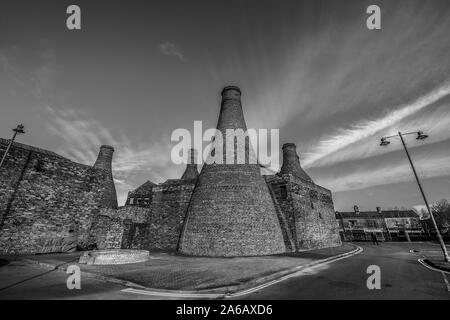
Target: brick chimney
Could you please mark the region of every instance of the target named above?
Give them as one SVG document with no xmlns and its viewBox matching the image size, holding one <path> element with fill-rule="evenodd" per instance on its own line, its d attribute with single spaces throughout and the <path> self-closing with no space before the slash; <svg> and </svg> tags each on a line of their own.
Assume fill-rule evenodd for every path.
<svg viewBox="0 0 450 320">
<path fill-rule="evenodd" d="M 296 150 L 296 145 L 293 143 L 286 143 L 282 146 L 283 154 L 283 163 L 280 172 L 282 174 L 290 174 L 301 179 L 311 182 L 313 182 L 307 173 L 302 169 L 300 164 L 299 157 Z"/>
<path fill-rule="evenodd" d="M 196 160 L 197 153 L 195 149 L 190 149 L 189 152 L 189 156 L 188 163 L 186 169 L 181 178 L 183 180 L 190 180 L 197 179 L 197 178 L 199 174 L 197 167 Z"/>
<path fill-rule="evenodd" d="M 382 213 L 381 207 L 377 206 L 376 209 L 377 213 L 380 214 L 381 214 L 381 211 Z"/>
<path fill-rule="evenodd" d="M 248 156 L 244 164 L 232 164 L 204 163 L 191 197 L 178 247 L 179 251 L 188 255 L 211 256 L 249 256 L 281 253 L 286 251 L 284 240 L 274 203 L 268 187 L 264 179 L 261 175 L 259 165 L 250 163 Z M 241 90 L 234 85 L 223 88 L 221 105 L 217 129 L 223 133 L 228 129 L 240 129 L 247 130 L 241 104 Z M 245 147 L 247 152 L 250 143 L 246 143 Z"/>
<path fill-rule="evenodd" d="M 223 89 L 221 94 L 222 96 L 221 107 L 218 122 L 217 129 L 221 131 L 224 135 L 226 129 L 243 129 L 245 132 L 247 129 L 243 114 L 241 102 L 241 90 L 236 86 L 228 86 Z"/>
<path fill-rule="evenodd" d="M 101 145 L 99 153 L 97 159 L 93 167 L 97 169 L 103 169 L 107 174 L 105 182 L 105 187 L 106 189 L 103 198 L 102 203 L 105 207 L 116 208 L 118 207 L 116 191 L 112 173 L 112 159 L 114 151 L 114 147 L 106 145 Z"/>
<path fill-rule="evenodd" d="M 99 153 L 97 159 L 94 165 L 94 168 L 97 168 L 105 170 L 112 171 L 112 159 L 114 151 L 114 147 L 106 145 L 101 145 Z"/>
<path fill-rule="evenodd" d="M 357 205 L 354 205 L 354 208 L 353 206 L 355 214 L 359 214 L 360 213 L 359 208 Z"/>
</svg>

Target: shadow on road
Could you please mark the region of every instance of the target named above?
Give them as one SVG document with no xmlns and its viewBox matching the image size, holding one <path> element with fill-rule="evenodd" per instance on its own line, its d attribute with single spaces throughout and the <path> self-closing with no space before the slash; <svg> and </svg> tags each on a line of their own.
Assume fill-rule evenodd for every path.
<svg viewBox="0 0 450 320">
<path fill-rule="evenodd" d="M 41 277 L 50 273 L 56 270 L 58 270 L 58 268 L 62 266 L 79 260 L 77 259 L 79 258 L 72 260 L 55 266 L 55 267 L 50 270 L 47 271 L 36 275 L 17 282 L 1 288 L 0 287 L 0 291 L 2 291 L 18 285 L 37 278 Z M 6 265 L 9 264 L 9 261 L 5 260 L 0 260 L 0 266 L 5 266 L 1 264 L 3 263 L 1 262 L 6 261 Z"/>
</svg>

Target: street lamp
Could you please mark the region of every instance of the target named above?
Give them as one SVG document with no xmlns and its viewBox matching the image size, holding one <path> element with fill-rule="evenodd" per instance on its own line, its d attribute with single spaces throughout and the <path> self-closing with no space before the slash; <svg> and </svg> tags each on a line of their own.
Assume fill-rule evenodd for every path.
<svg viewBox="0 0 450 320">
<path fill-rule="evenodd" d="M 18 134 L 25 134 L 24 127 L 22 124 L 20 124 L 15 128 L 11 130 L 14 131 L 14 134 L 7 147 L 0 162 L 0 169 L 3 163 L 6 158 L 8 152 L 15 139 Z"/>
<path fill-rule="evenodd" d="M 381 140 L 380 146 L 386 146 L 390 144 L 390 141 L 387 140 L 399 136 L 402 143 L 413 172 L 420 191 L 423 198 L 429 214 L 432 220 L 434 228 L 435 228 L 440 245 L 444 255 L 444 259 L 446 262 L 450 262 L 450 257 L 448 253 L 444 242 L 439 229 L 437 225 L 433 214 L 430 208 L 418 176 L 414 166 L 407 147 L 405 142 L 403 138 L 406 135 L 417 134 L 416 140 L 423 140 L 429 137 L 421 131 L 404 133 L 402 134 L 399 130 L 398 135 L 395 135 L 386 137 L 382 137 Z"/>
</svg>

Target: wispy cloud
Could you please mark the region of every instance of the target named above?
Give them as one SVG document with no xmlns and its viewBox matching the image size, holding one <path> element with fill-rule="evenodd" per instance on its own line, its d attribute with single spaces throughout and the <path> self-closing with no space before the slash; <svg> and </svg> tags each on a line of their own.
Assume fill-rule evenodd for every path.
<svg viewBox="0 0 450 320">
<path fill-rule="evenodd" d="M 46 41 L 40 41 L 35 52 L 25 52 L 16 46 L 11 46 L 0 48 L 0 66 L 8 79 L 22 88 L 26 93 L 38 98 L 42 98 L 49 90 L 52 86 L 58 73 L 57 73 L 55 61 L 55 53 L 50 44 Z M 23 61 L 28 61 L 25 68 Z"/>
<path fill-rule="evenodd" d="M 179 48 L 173 43 L 168 41 L 163 43 L 158 46 L 161 53 L 162 53 L 165 55 L 179 59 L 179 60 L 184 62 L 185 60 L 185 58 L 183 54 Z"/>
<path fill-rule="evenodd" d="M 170 139 L 167 144 L 160 142 L 156 142 L 138 145 L 129 140 L 125 135 L 116 133 L 103 126 L 101 122 L 91 118 L 82 112 L 72 109 L 57 109 L 47 105 L 45 109 L 49 123 L 47 129 L 50 133 L 60 139 L 60 145 L 56 152 L 74 161 L 89 165 L 93 165 L 101 145 L 105 144 L 112 145 L 115 149 L 113 161 L 113 171 L 120 204 L 124 202 L 127 192 L 137 187 L 136 182 L 148 179 L 159 182 L 166 178 L 174 169 L 170 161 Z"/>
<path fill-rule="evenodd" d="M 352 125 L 347 129 L 341 129 L 319 141 L 318 146 L 313 149 L 307 156 L 303 162 L 306 167 L 334 164 L 341 161 L 369 156 L 374 154 L 373 150 L 380 150 L 375 142 L 370 143 L 370 148 L 364 144 L 368 138 L 373 137 L 373 140 L 377 139 L 376 134 L 393 134 L 399 129 L 397 125 L 403 120 L 432 105 L 450 94 L 450 82 L 447 82 L 442 85 L 417 99 L 411 103 L 393 108 L 382 117 L 372 120 L 368 120 L 364 119 Z M 431 117 L 434 123 L 443 121 L 450 122 L 448 117 L 440 118 Z M 425 120 L 428 118 L 425 114 L 421 120 L 421 124 L 418 128 L 423 128 Z M 338 154 L 340 150 L 345 150 L 345 154 Z M 402 127 L 407 127 L 404 123 Z"/>
<path fill-rule="evenodd" d="M 405 157 L 403 157 L 394 162 L 379 161 L 377 164 L 359 165 L 353 165 L 351 172 L 340 173 L 337 169 L 334 173 L 327 174 L 321 177 L 319 183 L 329 188 L 334 192 L 363 189 L 370 187 L 409 181 L 413 181 L 414 177 L 410 166 Z M 431 154 L 425 152 L 414 155 L 414 162 L 421 179 L 440 177 L 446 174 L 450 174 L 450 151 L 444 149 L 442 152 Z"/>
</svg>

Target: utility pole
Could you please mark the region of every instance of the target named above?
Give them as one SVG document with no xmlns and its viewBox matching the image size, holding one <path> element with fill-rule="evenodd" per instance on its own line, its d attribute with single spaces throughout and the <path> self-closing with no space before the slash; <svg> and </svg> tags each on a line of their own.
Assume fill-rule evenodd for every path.
<svg viewBox="0 0 450 320">
<path fill-rule="evenodd" d="M 421 184 L 415 168 L 403 137 L 406 135 L 417 134 L 417 140 L 424 140 L 429 136 L 422 133 L 422 131 L 416 132 L 411 132 L 403 134 L 399 131 L 398 134 L 400 138 L 413 172 L 420 191 L 431 219 L 437 235 L 439 243 L 443 252 L 445 262 L 450 262 L 450 257 L 449 255 L 441 234 L 436 222 L 433 214 L 426 197 Z M 380 146 L 386 146 L 391 143 L 387 139 L 392 138 L 397 136 L 396 134 L 395 136 L 383 137 L 382 136 Z M 405 230 L 406 233 L 406 227 Z"/>
<path fill-rule="evenodd" d="M 20 124 L 15 128 L 11 130 L 15 132 L 14 133 L 12 138 L 10 141 L 0 162 L 0 169 L 2 165 L 6 158 L 7 154 L 15 139 L 18 134 L 23 134 L 26 132 L 22 129 L 24 129 L 24 125 Z"/>
</svg>

